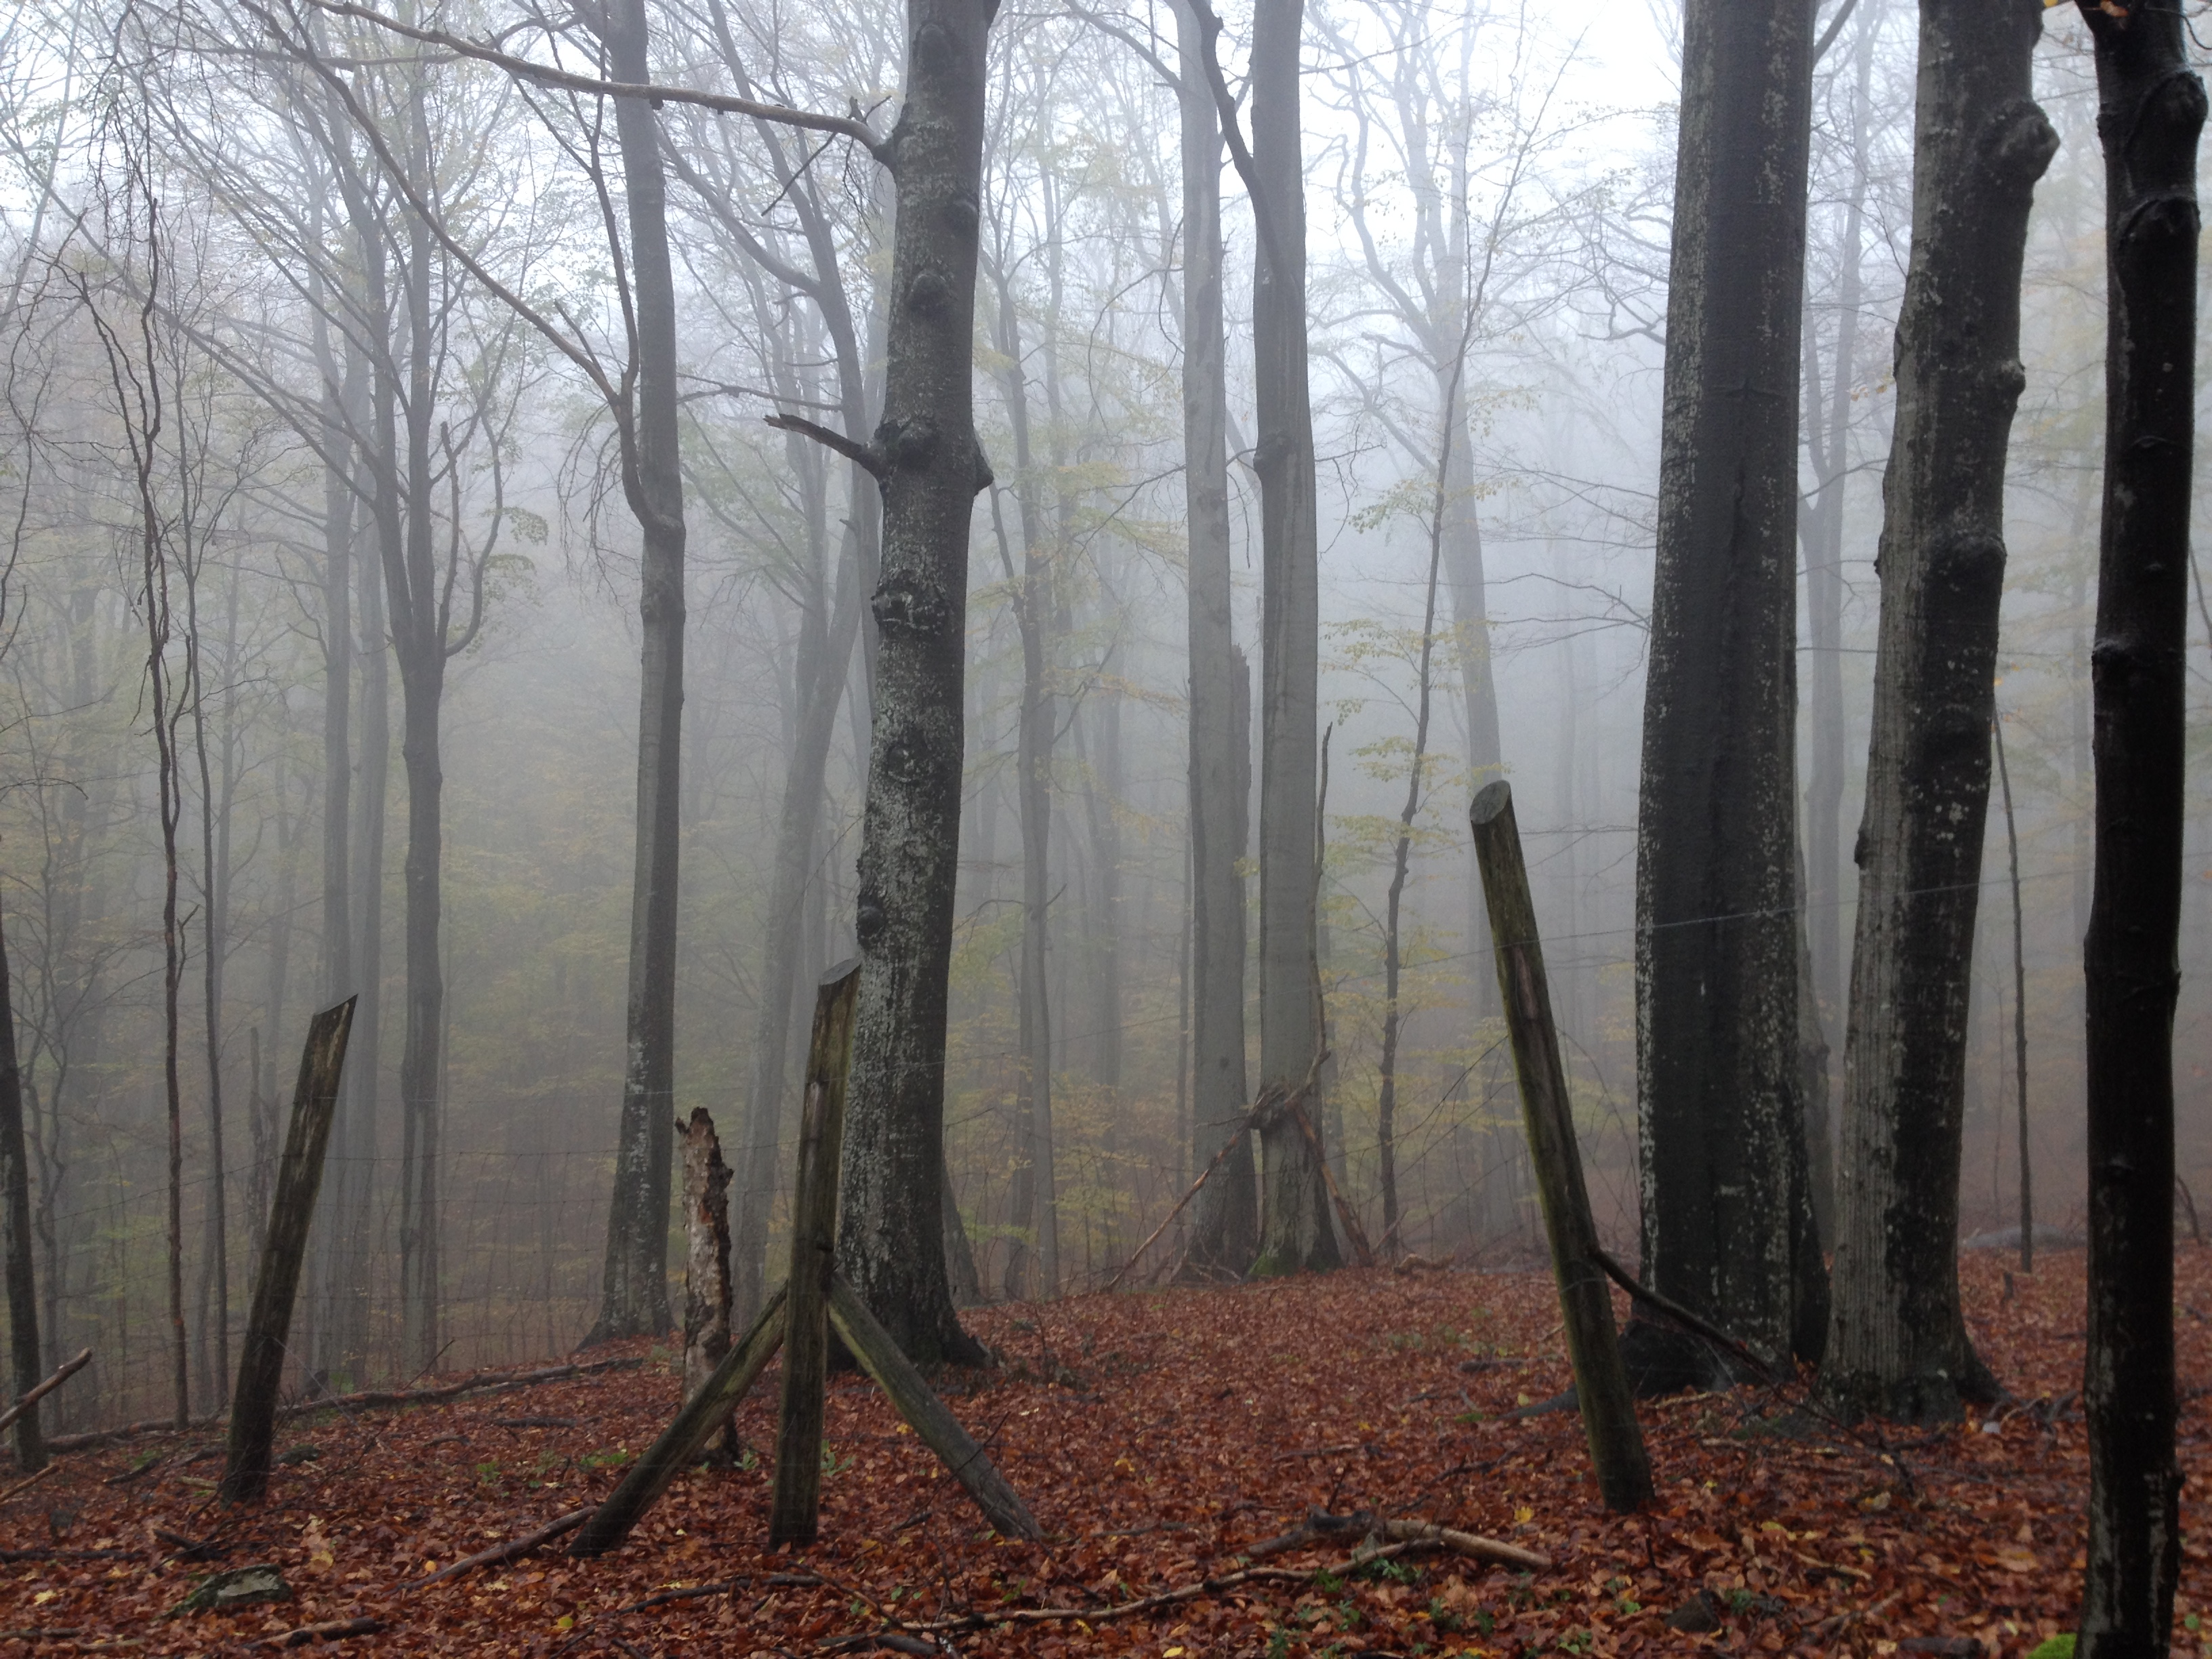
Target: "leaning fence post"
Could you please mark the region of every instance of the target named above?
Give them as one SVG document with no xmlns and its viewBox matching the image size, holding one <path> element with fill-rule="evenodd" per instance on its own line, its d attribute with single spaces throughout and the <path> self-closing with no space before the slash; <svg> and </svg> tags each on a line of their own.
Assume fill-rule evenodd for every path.
<svg viewBox="0 0 2212 1659">
<path fill-rule="evenodd" d="M 217 1496 L 227 1504 L 257 1500 L 266 1492 L 278 1398 L 295 1300 L 334 1114 L 356 1000 L 350 998 L 313 1017 L 303 1054 L 238 1370 L 228 1431 L 228 1458 Z"/>
<path fill-rule="evenodd" d="M 1652 1475 L 1622 1360 L 1573 1127 L 1567 1081 L 1560 1058 L 1534 909 L 1508 782 L 1499 780 L 1476 795 L 1470 817 L 1518 1080 L 1530 1157 L 1536 1173 L 1586 1436 L 1604 1500 L 1615 1511 L 1632 1511 L 1653 1496 Z"/>
<path fill-rule="evenodd" d="M 827 1300 L 834 1264 L 837 1193 L 843 1128 L 844 1097 L 860 966 L 855 960 L 830 969 L 818 986 L 807 1066 L 794 1197 L 791 1261 L 787 1286 L 784 1367 L 770 1521 L 770 1545 L 812 1543 L 817 1535 L 828 1348 Z"/>
</svg>

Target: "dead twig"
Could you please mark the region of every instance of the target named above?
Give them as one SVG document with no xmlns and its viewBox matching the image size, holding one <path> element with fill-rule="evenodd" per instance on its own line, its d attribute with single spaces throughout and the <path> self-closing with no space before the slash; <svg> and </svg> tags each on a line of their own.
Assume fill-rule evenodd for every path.
<svg viewBox="0 0 2212 1659">
<path fill-rule="evenodd" d="M 404 1590 L 418 1589 L 477 1567 L 499 1564 L 525 1555 L 581 1525 L 592 1511 L 589 1507 L 568 1512 L 532 1533 L 491 1547 L 453 1563 L 423 1577 L 403 1582 L 398 1588 Z"/>
<path fill-rule="evenodd" d="M 27 1479 L 14 1485 L 0 1494 L 0 1504 L 3 1504 L 30 1488 L 39 1484 L 54 1473 L 59 1465 L 49 1462 L 44 1468 Z"/>
<path fill-rule="evenodd" d="M 265 1648 L 283 1648 L 303 1645 L 310 1643 L 341 1639 L 348 1637 L 376 1633 L 384 1628 L 383 1622 L 374 1617 L 362 1616 L 302 1626 L 262 1639 L 250 1645 Z"/>
<path fill-rule="evenodd" d="M 21 1397 L 15 1404 L 0 1414 L 0 1431 L 10 1427 L 32 1406 L 88 1364 L 92 1357 L 92 1349 L 87 1347 Z"/>
<path fill-rule="evenodd" d="M 1292 1530 L 1255 1545 L 1244 1553 L 1248 1559 L 1257 1559 L 1336 1538 L 1355 1535 L 1384 1538 L 1406 1547 L 1437 1547 L 1471 1559 L 1533 1571 L 1550 1570 L 1553 1560 L 1540 1553 L 1429 1522 L 1401 1519 L 1387 1520 L 1364 1510 L 1340 1516 L 1316 1510 Z M 1377 1552 L 1367 1551 L 1355 1557 L 1360 1560 L 1377 1559 Z"/>
</svg>

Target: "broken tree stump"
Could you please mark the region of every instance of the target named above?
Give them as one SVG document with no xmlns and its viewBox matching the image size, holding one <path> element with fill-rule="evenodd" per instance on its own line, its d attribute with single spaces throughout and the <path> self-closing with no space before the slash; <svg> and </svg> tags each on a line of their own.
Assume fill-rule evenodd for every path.
<svg viewBox="0 0 2212 1659">
<path fill-rule="evenodd" d="M 704 1108 L 695 1108 L 682 1133 L 683 1202 L 686 1236 L 686 1287 L 683 1377 L 685 1399 L 698 1394 L 729 1350 L 731 1304 L 729 1209 L 727 1193 L 732 1173 L 722 1157 L 712 1116 Z"/>
<path fill-rule="evenodd" d="M 227 1504 L 258 1500 L 266 1492 L 279 1394 L 294 1304 L 335 1110 L 356 1000 L 350 998 L 313 1016 L 304 1049 L 240 1357 L 228 1431 L 228 1459 L 217 1496 Z"/>
<path fill-rule="evenodd" d="M 1552 1013 L 1540 945 L 1508 783 L 1501 780 L 1486 786 L 1473 800 L 1470 819 L 1492 932 L 1498 983 L 1509 1026 L 1531 1161 L 1536 1174 L 1585 1431 L 1604 1500 L 1614 1511 L 1633 1511 L 1653 1496 L 1652 1474 L 1625 1370 L 1571 1117 L 1571 1104 Z"/>
<path fill-rule="evenodd" d="M 817 989 L 808 1060 L 793 1204 L 793 1238 L 785 1309 L 784 1365 L 770 1521 L 770 1546 L 813 1543 L 817 1534 L 828 1346 L 826 1304 L 834 1265 L 838 1177 L 842 1141 L 844 1097 L 860 969 L 857 961 L 842 964 L 825 975 Z"/>
</svg>

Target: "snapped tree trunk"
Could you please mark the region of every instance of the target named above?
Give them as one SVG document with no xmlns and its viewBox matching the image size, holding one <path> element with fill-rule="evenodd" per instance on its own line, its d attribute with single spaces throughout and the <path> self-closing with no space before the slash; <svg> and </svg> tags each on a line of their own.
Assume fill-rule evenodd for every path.
<svg viewBox="0 0 2212 1659">
<path fill-rule="evenodd" d="M 2018 358 L 2021 274 L 2033 190 L 2057 148 L 2057 136 L 2032 98 L 2032 58 L 2041 14 L 2017 0 L 1922 0 L 1915 151 L 1914 231 L 1896 345 L 1897 405 L 1879 559 L 1881 599 L 1864 813 L 1858 836 L 1859 897 L 1846 1041 L 1832 1316 L 1821 1385 L 1841 1409 L 1915 1421 L 1955 1418 L 1962 1401 L 1994 1399 L 1996 1387 L 1965 1332 L 1957 1284 L 1958 1207 L 1971 969 L 1990 786 L 1990 733 L 2004 566 L 2003 484 L 2010 422 L 2025 377 Z"/>
<path fill-rule="evenodd" d="M 732 1174 L 723 1158 L 711 1115 L 703 1108 L 695 1108 L 687 1124 L 683 1144 L 684 1209 L 687 1245 L 684 1368 L 685 1397 L 696 1395 L 727 1353 L 731 1338 L 730 1235 L 728 1189 Z"/>
<path fill-rule="evenodd" d="M 228 1430 L 228 1458 L 217 1495 L 227 1504 L 256 1501 L 266 1492 L 280 1385 L 289 1350 L 287 1340 L 346 1054 L 356 1001 L 350 998 L 315 1015 L 306 1042 L 261 1261 L 257 1272 Z"/>
<path fill-rule="evenodd" d="M 2207 97 L 2189 62 L 2181 10 L 2083 5 L 2095 48 L 2106 182 L 2106 427 L 2093 677 L 2095 825 L 2094 887 L 2085 954 L 2087 1018 L 2088 1307 L 2084 1395 L 2090 1446 L 2089 1528 L 2079 1651 L 2087 1659 L 2166 1652 L 2181 1551 L 2172 1314 L 2173 1101 L 2172 1054 L 2185 816 L 2185 642 L 2190 542 L 2198 215 L 2194 173 Z"/>
<path fill-rule="evenodd" d="M 16 1046 L 13 995 L 4 935 L 0 933 L 0 1278 L 4 1278 L 9 1332 L 9 1365 L 13 1394 L 18 1401 L 26 1399 L 42 1379 L 39 1311 L 33 1252 L 32 1212 L 22 1085 Z M 46 1468 L 46 1453 L 38 1411 L 34 1403 L 15 1418 L 14 1440 L 18 1470 L 29 1474 Z"/>
<path fill-rule="evenodd" d="M 1248 942 L 1244 880 L 1237 866 L 1248 853 L 1250 784 L 1250 683 L 1245 656 L 1234 641 L 1226 422 L 1226 373 L 1220 194 L 1221 131 L 1205 66 L 1202 22 L 1188 0 L 1176 5 L 1183 216 L 1182 398 L 1186 515 L 1189 750 L 1188 793 L 1191 868 L 1189 933 L 1190 1149 L 1193 1170 L 1205 1170 L 1235 1140 L 1198 1194 L 1182 1273 L 1193 1280 L 1243 1275 L 1257 1250 L 1258 1196 L 1246 1116 L 1245 967 Z"/>
<path fill-rule="evenodd" d="M 1796 424 L 1813 25 L 1810 0 L 1690 0 L 1686 14 L 1674 233 L 1668 304 L 1656 568 L 1643 745 L 1638 858 L 1637 988 L 1644 1279 L 1661 1292 L 1722 1324 L 1766 1358 L 1818 1351 L 1826 1322 L 1825 1275 L 1812 1236 L 1799 1087 L 1794 772 Z M 1651 1321 L 1638 1320 L 1626 1339 L 1644 1388 L 1706 1378 L 1703 1352 Z"/>
<path fill-rule="evenodd" d="M 854 1042 L 839 1241 L 840 1271 L 910 1359 L 920 1364 L 981 1362 L 981 1347 L 960 1328 L 951 1300 L 942 1248 L 944 1065 L 962 777 L 967 551 L 973 500 L 991 477 L 974 426 L 971 374 L 988 39 L 996 0 L 908 0 L 908 59 L 904 104 L 891 142 L 897 199 L 883 417 L 871 456 L 882 483 L 884 541 L 881 579 L 872 599 L 878 642 L 855 920 L 863 965 Z"/>
<path fill-rule="evenodd" d="M 645 99 L 620 99 L 614 103 L 629 237 L 636 332 L 635 464 L 628 494 L 641 533 L 640 615 L 642 640 L 630 950 L 623 1098 L 599 1316 L 587 1341 L 666 1331 L 671 1326 L 665 1261 L 672 1143 L 685 598 L 685 528 L 679 454 L 676 308 L 665 215 L 665 188 L 657 116 Z M 614 79 L 635 86 L 651 80 L 647 16 L 644 0 L 617 0 L 604 13 L 604 38 Z"/>
</svg>

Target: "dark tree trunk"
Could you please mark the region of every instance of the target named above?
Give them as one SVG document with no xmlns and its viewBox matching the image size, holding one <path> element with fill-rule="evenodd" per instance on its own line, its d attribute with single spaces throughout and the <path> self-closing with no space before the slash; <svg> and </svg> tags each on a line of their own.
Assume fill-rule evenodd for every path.
<svg viewBox="0 0 2212 1659">
<path fill-rule="evenodd" d="M 616 100 L 635 296 L 637 368 L 634 468 L 625 483 L 641 534 L 640 616 L 642 641 L 631 932 L 623 1088 L 599 1314 L 586 1343 L 670 1329 L 666 1255 L 673 1133 L 681 748 L 685 605 L 685 529 L 679 453 L 675 297 L 665 218 L 665 187 L 657 115 L 646 100 Z M 603 15 L 609 64 L 616 81 L 637 86 L 651 80 L 647 17 L 644 0 L 617 0 Z"/>
<path fill-rule="evenodd" d="M 2173 1106 L 2172 1052 L 2185 816 L 2185 642 L 2191 479 L 2198 213 L 2195 193 L 2196 148 L 2207 109 L 2203 86 L 2189 67 L 2181 10 L 2083 6 L 2096 45 L 2100 131 L 2106 161 L 2107 268 L 2106 432 L 2093 682 L 2096 828 L 2094 890 L 2086 948 L 2089 1231 L 2087 1352 L 2083 1389 L 2090 1454 L 2089 1531 L 2079 1650 L 2086 1659 L 2166 1653 L 2181 1551 L 2172 1314 Z"/>
<path fill-rule="evenodd" d="M 40 1382 L 42 1371 L 37 1289 L 33 1269 L 32 1218 L 22 1083 L 16 1050 L 14 1004 L 4 936 L 0 934 L 0 1277 L 3 1277 L 9 1329 L 9 1366 L 13 1396 L 19 1401 Z M 33 1404 L 15 1418 L 14 1440 L 18 1470 L 29 1474 L 46 1468 L 46 1454 L 38 1407 Z"/>
<path fill-rule="evenodd" d="M 884 410 L 875 444 L 884 507 L 882 575 L 872 600 L 879 640 L 854 927 L 864 960 L 854 1045 L 839 1249 L 841 1272 L 910 1359 L 920 1364 L 980 1362 L 981 1348 L 961 1329 L 950 1297 L 942 1245 L 944 1065 L 962 777 L 967 551 L 973 498 L 990 477 L 974 427 L 971 371 L 988 36 L 996 0 L 908 0 L 909 50 L 903 107 L 892 140 L 897 198 Z"/>
<path fill-rule="evenodd" d="M 1655 1288 L 1721 1323 L 1765 1356 L 1817 1352 L 1826 1320 L 1824 1269 L 1812 1243 L 1799 1087 L 1794 775 L 1796 423 L 1812 49 L 1811 0 L 1690 0 L 1686 14 L 1662 441 L 1656 561 L 1644 723 L 1638 843 L 1637 965 L 1644 1275 Z M 1643 1320 L 1627 1339 L 1650 1386 L 1654 1351 L 1681 1350 L 1672 1334 Z"/>
<path fill-rule="evenodd" d="M 1242 1276 L 1257 1249 L 1257 1189 L 1246 1115 L 1245 968 L 1247 934 L 1244 879 L 1237 867 L 1248 851 L 1250 762 L 1249 668 L 1234 641 L 1226 425 L 1226 374 L 1220 202 L 1221 133 L 1204 65 L 1200 21 L 1187 2 L 1176 7 L 1183 209 L 1182 391 L 1188 536 L 1188 811 L 1192 865 L 1190 910 L 1191 1152 L 1193 1170 L 1206 1169 L 1232 1135 L 1237 1141 L 1197 1196 L 1184 1272 L 1189 1277 Z"/>
<path fill-rule="evenodd" d="M 1318 867 L 1318 558 L 1314 445 L 1309 389 L 1303 153 L 1299 85 L 1304 0 L 1259 0 L 1254 16 L 1249 85 L 1254 112 L 1250 185 L 1263 228 L 1255 274 L 1254 326 L 1259 432 L 1254 459 L 1261 489 L 1263 583 L 1259 948 L 1261 1089 L 1304 1090 L 1322 1056 L 1316 931 Z M 1253 1271 L 1262 1276 L 1336 1267 L 1340 1262 L 1325 1182 L 1323 1158 L 1294 1114 L 1275 1114 L 1261 1132 L 1264 1173 L 1261 1240 Z"/>
<path fill-rule="evenodd" d="M 1995 1382 L 1973 1352 L 1960 1306 L 1957 1271 L 1958 1201 L 1971 971 L 1990 784 L 1990 732 L 2004 566 L 2003 486 L 2010 423 L 2025 376 L 2018 359 L 2021 273 L 2033 191 L 2057 143 L 2032 94 L 2032 58 L 2041 15 L 2021 0 L 1922 0 L 1916 135 L 1913 239 L 1895 350 L 1897 404 L 1879 558 L 1881 600 L 1864 813 L 1858 836 L 1859 899 L 1846 1042 L 1832 1319 L 1822 1376 L 1824 1392 L 1844 1409 L 1915 1421 L 1956 1418 L 1962 1399 L 1994 1399 Z"/>
<path fill-rule="evenodd" d="M 255 1272 L 252 1297 L 228 1439 L 228 1455 L 218 1495 L 227 1504 L 257 1501 L 265 1494 L 280 1386 L 289 1350 L 287 1340 L 343 1068 L 355 1003 L 349 999 L 318 1013 L 311 1022 L 295 1091 L 264 1253 Z"/>
</svg>

